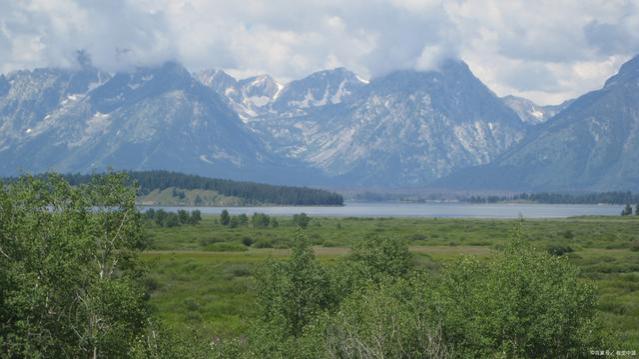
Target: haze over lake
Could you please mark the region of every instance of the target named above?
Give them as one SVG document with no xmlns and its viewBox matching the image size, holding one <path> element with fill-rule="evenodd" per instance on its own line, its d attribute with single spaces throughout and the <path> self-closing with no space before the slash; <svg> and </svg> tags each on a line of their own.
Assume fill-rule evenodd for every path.
<svg viewBox="0 0 639 359">
<path fill-rule="evenodd" d="M 386 202 L 374 203 L 348 202 L 343 206 L 329 206 L 325 207 L 309 206 L 277 206 L 247 207 L 151 207 L 156 209 L 161 208 L 167 211 L 188 210 L 198 209 L 204 214 L 219 214 L 226 208 L 232 216 L 243 213 L 248 215 L 257 212 L 278 216 L 289 216 L 303 212 L 311 216 L 340 217 L 430 217 L 453 218 L 516 218 L 521 215 L 525 218 L 563 218 L 575 216 L 604 216 L 619 215 L 623 207 L 619 205 L 561 204 L 503 204 L 435 203 L 390 203 Z"/>
</svg>

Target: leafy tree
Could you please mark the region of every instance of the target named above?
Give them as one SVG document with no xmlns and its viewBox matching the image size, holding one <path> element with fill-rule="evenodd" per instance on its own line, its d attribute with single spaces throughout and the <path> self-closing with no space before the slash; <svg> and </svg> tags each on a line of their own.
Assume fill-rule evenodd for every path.
<svg viewBox="0 0 639 359">
<path fill-rule="evenodd" d="M 144 212 L 145 216 L 148 220 L 154 220 L 155 218 L 155 214 L 156 214 L 154 209 L 152 208 L 151 208 Z"/>
<path fill-rule="evenodd" d="M 432 290 L 423 278 L 415 278 L 411 280 L 400 280 L 392 283 L 386 282 L 364 288 L 361 293 L 346 298 L 340 305 L 339 309 L 334 315 L 325 318 L 325 324 L 317 326 L 323 329 L 321 336 L 324 340 L 325 356 L 335 358 L 442 358 L 451 357 L 451 351 L 447 347 L 437 320 L 429 309 L 431 305 Z"/>
<path fill-rule="evenodd" d="M 0 189 L 0 357 L 126 357 L 130 348 L 144 335 L 149 313 L 145 304 L 145 295 L 140 279 L 143 277 L 138 256 L 143 244 L 139 215 L 135 206 L 136 189 L 127 186 L 128 179 L 119 173 L 93 177 L 89 184 L 73 187 L 56 174 L 37 179 L 27 175 Z"/>
<path fill-rule="evenodd" d="M 329 308 L 333 303 L 333 297 L 326 288 L 330 288 L 328 276 L 315 257 L 312 249 L 306 238 L 299 234 L 292 251 L 291 257 L 286 262 L 269 262 L 258 278 L 258 300 L 262 320 L 281 329 L 285 335 L 297 337 L 302 335 L 304 327 L 323 310 Z"/>
<path fill-rule="evenodd" d="M 635 210 L 635 215 L 639 215 L 639 202 L 637 205 L 636 203 Z"/>
<path fill-rule="evenodd" d="M 625 208 L 622 210 L 621 215 L 624 216 L 631 215 L 632 213 L 632 206 L 631 208 L 630 204 L 626 204 Z"/>
<path fill-rule="evenodd" d="M 268 227 L 270 220 L 269 216 L 263 213 L 254 213 L 251 219 L 251 222 L 254 228 L 263 228 Z"/>
<path fill-rule="evenodd" d="M 405 242 L 399 239 L 385 237 L 381 238 L 373 237 L 359 242 L 353 247 L 352 261 L 361 264 L 365 269 L 368 276 L 379 281 L 381 277 L 405 277 L 413 267 L 412 256 Z"/>
<path fill-rule="evenodd" d="M 250 237 L 244 237 L 242 240 L 242 242 L 245 246 L 250 247 L 254 242 L 254 240 Z"/>
<path fill-rule="evenodd" d="M 230 217 L 230 220 L 228 225 L 230 228 L 234 228 L 238 227 L 239 223 L 238 217 L 237 216 L 234 216 Z"/>
<path fill-rule="evenodd" d="M 181 210 L 178 210 L 177 214 L 179 221 L 180 224 L 188 224 L 190 219 L 190 217 L 189 212 L 188 212 L 185 210 L 179 209 Z"/>
<path fill-rule="evenodd" d="M 594 287 L 578 278 L 578 269 L 563 258 L 536 251 L 524 242 L 516 240 L 502 253 L 486 263 L 472 258 L 464 258 L 445 270 L 443 283 L 438 289 L 438 303 L 433 307 L 442 315 L 443 333 L 447 343 L 462 357 L 492 357 L 498 354 L 505 357 L 543 358 L 574 357 L 587 356 L 588 349 L 603 345 L 594 333 L 599 333 L 594 324 L 596 297 Z"/>
<path fill-rule="evenodd" d="M 242 213 L 243 214 L 238 215 L 238 223 L 241 225 L 247 225 L 249 220 L 248 216 L 246 214 Z"/>
<path fill-rule="evenodd" d="M 571 246 L 555 244 L 552 244 L 547 247 L 547 251 L 550 255 L 561 256 L 568 253 L 574 252 L 573 248 L 569 247 Z"/>
<path fill-rule="evenodd" d="M 293 223 L 301 228 L 306 229 L 311 219 L 308 215 L 304 213 L 299 213 L 301 214 L 295 214 L 293 217 Z"/>
<path fill-rule="evenodd" d="M 165 210 L 161 209 L 160 209 L 155 212 L 155 220 L 156 224 L 160 226 L 164 226 L 165 224 L 165 222 L 168 216 L 168 214 Z"/>
<path fill-rule="evenodd" d="M 361 291 L 370 285 L 393 281 L 400 278 L 407 278 L 414 269 L 413 258 L 405 241 L 393 238 L 371 237 L 358 242 L 353 247 L 353 252 L 345 261 L 339 262 L 331 271 L 333 290 L 339 298 L 344 298 L 355 292 Z"/>
<path fill-rule="evenodd" d="M 225 226 L 229 225 L 230 221 L 230 217 L 229 212 L 225 209 L 221 212 L 220 217 L 220 224 L 221 224 Z"/>
<path fill-rule="evenodd" d="M 190 215 L 189 223 L 194 225 L 199 223 L 201 220 L 202 219 L 200 210 L 193 210 Z"/>
<path fill-rule="evenodd" d="M 179 216 L 175 213 L 171 212 L 168 212 L 166 218 L 164 222 L 164 226 L 169 227 L 169 228 L 176 227 L 180 225 L 180 220 Z"/>
<path fill-rule="evenodd" d="M 557 358 L 586 357 L 591 348 L 606 349 L 607 344 L 595 322 L 596 295 L 593 286 L 579 278 L 577 268 L 563 258 L 535 250 L 525 243 L 521 223 L 514 231 L 514 240 L 504 251 L 489 259 L 464 258 L 448 265 L 435 278 L 414 268 L 406 243 L 391 239 L 371 238 L 353 248 L 353 254 L 335 266 L 330 275 L 316 260 L 308 243 L 304 238 L 297 238 L 291 258 L 282 262 L 270 262 L 258 275 L 258 297 L 261 319 L 252 326 L 245 341 L 226 342 L 216 347 L 217 354 L 222 357 L 371 358 L 435 358 L 456 357 Z"/>
</svg>

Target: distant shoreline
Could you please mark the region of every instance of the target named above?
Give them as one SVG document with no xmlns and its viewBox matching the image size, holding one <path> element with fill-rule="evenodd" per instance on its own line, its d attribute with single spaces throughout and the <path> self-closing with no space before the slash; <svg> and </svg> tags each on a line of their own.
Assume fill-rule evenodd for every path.
<svg viewBox="0 0 639 359">
<path fill-rule="evenodd" d="M 200 207 L 174 206 L 138 206 L 142 211 L 148 208 L 163 209 L 167 211 L 176 211 L 181 209 L 194 210 L 200 210 L 203 215 L 219 215 L 223 209 L 234 215 L 258 213 L 262 213 L 272 216 L 291 216 L 303 212 L 312 217 L 333 217 L 346 218 L 350 217 L 367 218 L 438 218 L 515 219 L 521 216 L 526 219 L 559 219 L 571 217 L 596 216 L 620 217 L 622 206 L 618 205 L 568 204 L 521 204 L 517 203 L 505 204 L 501 203 L 479 204 L 457 202 L 453 203 L 399 203 L 381 202 L 373 203 L 347 202 L 342 206 L 234 206 Z"/>
</svg>

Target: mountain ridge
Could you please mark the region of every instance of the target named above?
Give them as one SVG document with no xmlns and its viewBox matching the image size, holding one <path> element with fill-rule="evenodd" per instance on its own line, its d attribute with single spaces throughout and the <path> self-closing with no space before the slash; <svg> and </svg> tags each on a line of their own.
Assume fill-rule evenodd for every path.
<svg viewBox="0 0 639 359">
<path fill-rule="evenodd" d="M 452 185 L 467 183 L 452 174 L 484 174 L 475 179 L 491 177 L 488 173 L 498 163 L 502 170 L 528 161 L 541 169 L 533 153 L 552 148 L 548 155 L 565 154 L 578 145 L 553 139 L 563 147 L 539 140 L 550 132 L 569 127 L 578 132 L 571 124 L 587 113 L 569 114 L 613 90 L 620 105 L 631 106 L 634 99 L 623 102 L 624 91 L 634 91 L 633 81 L 639 73 L 639 60 L 635 58 L 622 66 L 618 74 L 610 78 L 602 89 L 556 106 L 538 106 L 529 100 L 512 96 L 499 97 L 477 78 L 463 61 L 450 59 L 433 71 L 400 70 L 366 81 L 344 68 L 322 70 L 282 85 L 267 74 L 239 80 L 219 69 L 191 73 L 176 61 L 113 74 L 104 73 L 86 64 L 75 70 L 45 68 L 0 75 L 0 173 L 11 175 L 21 171 L 90 171 L 112 167 L 119 169 L 166 169 L 219 177 L 326 186 L 379 186 L 391 188 L 441 186 L 449 179 Z M 545 188 L 540 178 L 530 183 L 519 173 L 511 176 L 524 187 Z M 619 168 L 589 167 L 591 171 L 633 172 L 625 159 Z M 572 167 L 563 163 L 543 174 L 548 177 Z M 527 155 L 516 155 L 535 142 L 538 147 Z M 592 134 L 580 137 L 585 146 L 593 146 Z M 576 183 L 588 187 L 596 186 L 593 179 Z M 506 179 L 496 176 L 490 181 L 507 185 Z M 617 131 L 633 133 L 634 129 L 621 126 Z M 604 157 L 610 162 L 615 158 L 612 152 Z M 581 173 L 579 169 L 571 168 L 572 174 Z M 610 178 L 601 184 L 616 182 Z"/>
<path fill-rule="evenodd" d="M 602 88 L 580 96 L 548 122 L 541 125 L 525 139 L 487 166 L 463 170 L 453 176 L 437 181 L 442 185 L 447 183 L 454 187 L 479 188 L 525 189 L 542 190 L 636 190 L 639 186 L 639 131 L 639 56 L 633 58 L 621 67 L 618 73 L 611 77 Z"/>
</svg>

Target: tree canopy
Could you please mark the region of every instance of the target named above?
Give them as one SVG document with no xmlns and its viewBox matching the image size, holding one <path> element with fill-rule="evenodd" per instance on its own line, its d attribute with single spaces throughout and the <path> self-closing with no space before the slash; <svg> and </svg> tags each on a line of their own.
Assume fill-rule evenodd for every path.
<svg viewBox="0 0 639 359">
<path fill-rule="evenodd" d="M 149 314 L 141 281 L 142 273 L 138 255 L 144 244 L 139 223 L 140 217 L 135 206 L 135 189 L 127 185 L 126 175 L 110 174 L 92 178 L 88 183 L 73 187 L 58 175 L 51 175 L 44 179 L 25 176 L 14 182 L 2 185 L 0 194 L 0 316 L 0 357 L 119 357 L 128 356 L 136 341 L 145 331 Z"/>
</svg>

